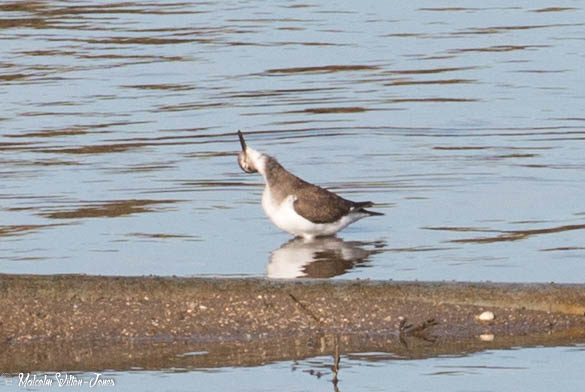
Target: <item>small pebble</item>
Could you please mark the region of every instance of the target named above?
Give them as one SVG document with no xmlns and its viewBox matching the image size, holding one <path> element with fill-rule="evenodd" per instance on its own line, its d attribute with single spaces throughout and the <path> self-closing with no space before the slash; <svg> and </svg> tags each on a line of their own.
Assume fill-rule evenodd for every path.
<svg viewBox="0 0 585 392">
<path fill-rule="evenodd" d="M 492 342 L 494 340 L 494 336 L 495 335 L 487 333 L 489 334 L 481 334 L 479 337 L 481 341 L 490 342 Z"/>
<path fill-rule="evenodd" d="M 495 319 L 495 316 L 493 312 L 489 311 L 485 311 L 478 316 L 476 316 L 477 319 L 481 321 L 491 321 Z"/>
</svg>

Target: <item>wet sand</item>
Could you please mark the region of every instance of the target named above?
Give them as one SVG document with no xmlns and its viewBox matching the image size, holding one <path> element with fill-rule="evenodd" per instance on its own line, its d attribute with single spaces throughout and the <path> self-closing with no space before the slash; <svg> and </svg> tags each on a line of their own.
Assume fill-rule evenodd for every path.
<svg viewBox="0 0 585 392">
<path fill-rule="evenodd" d="M 149 368 L 236 366 L 332 353 L 336 348 L 342 352 L 390 352 L 403 357 L 421 357 L 468 352 L 489 348 L 531 345 L 563 345 L 585 341 L 585 285 L 428 282 L 331 281 L 306 280 L 284 281 L 249 279 L 150 277 L 109 277 L 78 275 L 60 275 L 48 276 L 0 275 L 0 371 L 9 372 L 50 369 L 52 365 L 69 370 L 142 367 Z M 490 321 L 481 321 L 477 317 L 485 311 L 492 311 L 496 317 Z"/>
</svg>

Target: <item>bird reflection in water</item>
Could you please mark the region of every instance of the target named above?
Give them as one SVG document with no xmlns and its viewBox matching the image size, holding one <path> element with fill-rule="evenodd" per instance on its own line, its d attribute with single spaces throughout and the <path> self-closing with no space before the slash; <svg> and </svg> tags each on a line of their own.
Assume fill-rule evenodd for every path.
<svg viewBox="0 0 585 392">
<path fill-rule="evenodd" d="M 267 267 L 267 274 L 268 278 L 285 279 L 302 277 L 311 278 L 329 278 L 343 274 L 358 266 L 367 266 L 366 263 L 371 255 L 382 252 L 385 246 L 385 242 L 379 241 L 369 242 L 347 241 L 334 237 L 320 237 L 309 240 L 297 237 L 284 244 L 278 249 L 272 252 Z"/>
</svg>

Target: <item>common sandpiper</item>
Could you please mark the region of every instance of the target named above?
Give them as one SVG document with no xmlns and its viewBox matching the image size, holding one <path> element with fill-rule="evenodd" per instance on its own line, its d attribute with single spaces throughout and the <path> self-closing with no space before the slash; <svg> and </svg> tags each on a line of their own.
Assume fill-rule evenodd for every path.
<svg viewBox="0 0 585 392">
<path fill-rule="evenodd" d="M 237 132 L 241 144 L 242 150 L 238 155 L 238 164 L 245 173 L 260 173 L 264 178 L 266 184 L 262 198 L 262 206 L 266 214 L 277 227 L 293 235 L 309 239 L 316 237 L 333 235 L 355 221 L 369 216 L 382 215 L 382 213 L 366 210 L 367 207 L 373 206 L 373 202 L 354 202 L 343 198 L 330 191 L 307 182 L 289 172 L 274 158 L 266 154 L 261 153 L 247 146 L 242 133 Z"/>
</svg>

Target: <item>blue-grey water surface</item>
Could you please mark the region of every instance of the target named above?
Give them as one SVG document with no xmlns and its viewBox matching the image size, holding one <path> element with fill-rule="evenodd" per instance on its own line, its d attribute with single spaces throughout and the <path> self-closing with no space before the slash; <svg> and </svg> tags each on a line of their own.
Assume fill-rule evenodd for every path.
<svg viewBox="0 0 585 392">
<path fill-rule="evenodd" d="M 156 0 L 136 2 L 58 1 L 0 3 L 0 267 L 1 273 L 137 275 L 319 277 L 419 280 L 584 282 L 585 274 L 585 197 L 585 73 L 585 14 L 579 1 L 407 2 L 260 2 L 256 1 L 186 2 Z M 269 223 L 260 206 L 262 178 L 241 172 L 236 163 L 238 129 L 245 131 L 249 145 L 273 155 L 295 174 L 354 200 L 373 200 L 384 216 L 365 219 L 340 232 L 338 237 L 310 244 L 295 241 Z M 245 380 L 233 389 L 254 389 L 255 374 L 280 365 L 225 372 Z M 506 390 L 488 385 L 459 387 L 458 380 L 472 378 L 465 369 L 454 376 L 426 377 L 453 380 L 454 390 Z M 434 373 L 425 361 L 402 362 L 400 374 Z M 540 370 L 534 363 L 521 364 L 523 377 L 534 377 Z M 392 385 L 390 378 L 367 390 L 385 390 Z M 503 371 L 480 371 L 486 381 Z M 188 384 L 208 375 L 187 373 Z M 458 365 L 477 361 L 475 356 L 459 359 Z M 548 390 L 543 383 L 535 383 L 531 390 Z M 581 350 L 570 355 L 585 359 Z"/>
</svg>

